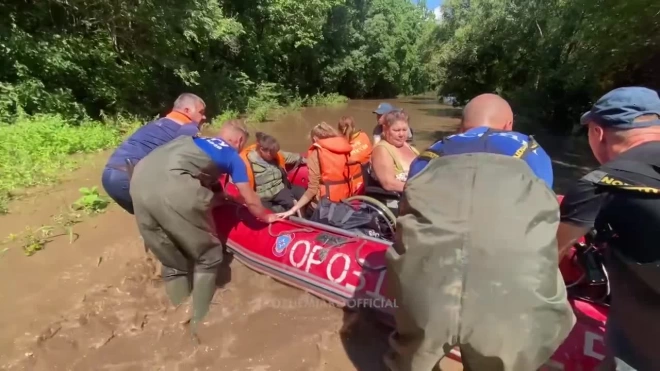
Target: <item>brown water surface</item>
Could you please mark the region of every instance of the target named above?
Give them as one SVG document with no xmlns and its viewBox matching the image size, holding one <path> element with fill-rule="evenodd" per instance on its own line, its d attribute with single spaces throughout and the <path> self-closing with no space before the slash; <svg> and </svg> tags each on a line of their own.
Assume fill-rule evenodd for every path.
<svg viewBox="0 0 660 371">
<path fill-rule="evenodd" d="M 213 307 L 201 332 L 202 345 L 195 348 L 178 322 L 182 317 L 167 304 L 154 262 L 147 259 L 133 218 L 114 204 L 105 214 L 86 218 L 73 229 L 79 237 L 73 244 L 64 236 L 53 238 L 43 250 L 31 257 L 24 256 L 18 243 L 1 246 L 10 248 L 0 256 L 0 364 L 6 370 L 192 370 L 312 371 L 383 370 L 381 359 L 386 347 L 387 330 L 372 322 L 345 315 L 341 310 L 306 299 L 309 295 L 252 272 L 237 262 L 226 260 Z M 56 215 L 67 213 L 68 206 L 79 197 L 78 187 L 100 185 L 101 171 L 110 151 L 90 157 L 83 168 L 65 176 L 65 181 L 56 186 L 33 190 L 23 199 L 10 205 L 11 214 L 0 217 L 0 238 L 22 231 L 26 226 L 55 225 Z M 359 100 L 337 108 L 310 108 L 258 125 L 259 129 L 277 137 L 285 151 L 305 151 L 309 145 L 308 132 L 313 125 L 322 121 L 335 125 L 342 115 L 352 115 L 361 129 L 370 134 L 375 124 L 374 110 L 380 101 Z M 415 135 L 415 145 L 422 149 L 443 135 L 455 131 L 460 110 L 438 104 L 434 99 L 414 97 L 387 101 L 409 112 Z M 559 168 L 578 173 L 585 171 L 583 165 L 576 165 L 575 144 L 549 139 L 548 144 L 563 158 Z M 300 298 L 305 305 L 271 306 L 272 301 L 298 303 Z M 456 369 L 456 365 L 447 364 L 445 369 Z"/>
</svg>

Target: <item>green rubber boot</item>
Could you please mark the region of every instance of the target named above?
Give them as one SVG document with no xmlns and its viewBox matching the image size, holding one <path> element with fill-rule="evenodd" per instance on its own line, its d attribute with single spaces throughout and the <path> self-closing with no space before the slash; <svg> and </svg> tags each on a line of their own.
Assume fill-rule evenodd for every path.
<svg viewBox="0 0 660 371">
<path fill-rule="evenodd" d="M 192 300 L 193 312 L 191 320 L 191 331 L 194 337 L 196 335 L 198 326 L 203 320 L 209 311 L 210 307 L 216 288 L 216 279 L 217 273 L 202 273 L 196 272 L 194 274 L 192 296 Z"/>
<path fill-rule="evenodd" d="M 168 297 L 174 306 L 178 306 L 186 300 L 190 296 L 191 292 L 190 282 L 187 276 L 180 276 L 173 279 L 169 280 L 165 282 L 165 287 L 166 293 Z"/>
</svg>

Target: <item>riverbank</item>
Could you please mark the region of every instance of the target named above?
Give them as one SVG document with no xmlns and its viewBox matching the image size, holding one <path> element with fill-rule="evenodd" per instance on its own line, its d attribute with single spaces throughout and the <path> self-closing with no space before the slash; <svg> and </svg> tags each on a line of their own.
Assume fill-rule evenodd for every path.
<svg viewBox="0 0 660 371">
<path fill-rule="evenodd" d="M 2 166 L 0 173 L 0 214 L 7 213 L 10 200 L 20 197 L 26 187 L 52 184 L 60 179 L 63 174 L 81 166 L 80 159 L 71 155 L 92 153 L 115 147 L 129 134 L 149 119 L 119 117 L 102 121 L 71 122 L 59 115 L 40 115 L 20 118 L 11 124 L 0 124 L 0 135 L 3 144 L 0 148 L 0 162 Z M 226 111 L 209 121 L 214 127 L 229 119 L 241 117 L 253 126 L 264 122 L 307 107 L 331 107 L 344 104 L 348 99 L 337 94 L 322 94 L 310 97 L 297 97 L 289 98 L 278 95 L 266 89 L 262 89 L 257 96 L 251 99 L 246 112 Z"/>
</svg>

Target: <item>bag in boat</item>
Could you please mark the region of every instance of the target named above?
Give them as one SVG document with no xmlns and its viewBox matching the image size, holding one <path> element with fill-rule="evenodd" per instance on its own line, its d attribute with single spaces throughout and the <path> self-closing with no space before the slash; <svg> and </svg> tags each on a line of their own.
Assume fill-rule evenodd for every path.
<svg viewBox="0 0 660 371">
<path fill-rule="evenodd" d="M 354 231 L 372 237 L 381 237 L 380 228 L 378 221 L 370 211 L 370 210 L 363 206 L 356 206 L 343 202 L 333 202 L 326 198 L 322 198 L 310 219 L 312 221 L 342 229 Z"/>
<path fill-rule="evenodd" d="M 516 158 L 487 153 L 476 153 L 442 157 L 432 160 L 426 168 L 408 180 L 401 202 L 401 213 L 397 223 L 397 237 L 393 246 L 387 253 L 388 288 L 397 305 L 395 316 L 396 330 L 390 340 L 393 351 L 386 359 L 389 367 L 397 371 L 429 371 L 454 347 L 459 346 L 465 370 L 495 370 L 528 371 L 537 369 L 548 360 L 567 337 L 575 322 L 558 264 L 556 233 L 559 221 L 559 206 L 555 195 L 544 182 L 536 177 L 526 163 Z"/>
</svg>

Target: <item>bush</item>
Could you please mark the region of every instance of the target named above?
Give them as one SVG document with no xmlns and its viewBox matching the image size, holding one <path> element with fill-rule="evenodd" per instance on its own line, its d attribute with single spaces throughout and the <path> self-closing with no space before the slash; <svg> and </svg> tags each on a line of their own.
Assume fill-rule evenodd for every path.
<svg viewBox="0 0 660 371">
<path fill-rule="evenodd" d="M 117 145 L 121 142 L 123 134 L 136 124 L 128 125 L 124 122 L 120 125 L 113 123 L 104 123 L 96 121 L 88 121 L 73 125 L 65 121 L 60 115 L 39 115 L 19 119 L 13 124 L 0 124 L 0 134 L 2 141 L 0 148 L 0 202 L 0 212 L 6 212 L 6 203 L 10 197 L 10 192 L 19 188 L 51 183 L 59 178 L 66 171 L 76 167 L 76 162 L 69 156 L 78 153 L 87 153 L 107 149 Z"/>
</svg>

